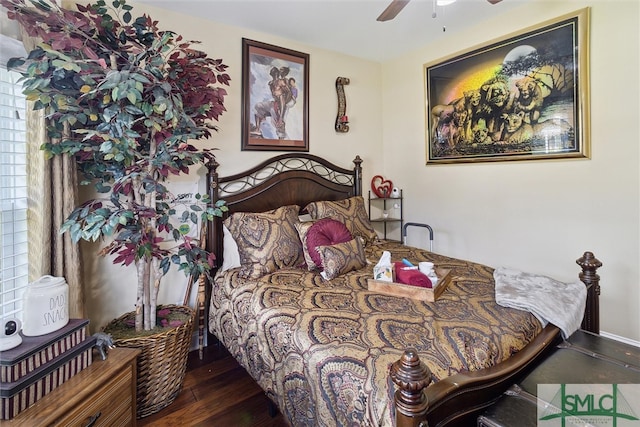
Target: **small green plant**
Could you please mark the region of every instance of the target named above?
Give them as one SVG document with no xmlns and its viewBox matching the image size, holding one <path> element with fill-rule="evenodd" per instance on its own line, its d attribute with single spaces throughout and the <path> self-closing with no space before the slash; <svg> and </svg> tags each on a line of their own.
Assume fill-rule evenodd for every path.
<svg viewBox="0 0 640 427">
<path fill-rule="evenodd" d="M 74 241 L 108 239 L 100 255 L 115 255 L 114 264 L 135 265 L 138 273 L 135 330 L 155 328 L 157 297 L 161 280 L 173 264 L 195 279 L 201 274 L 208 274 L 215 262 L 214 255 L 206 251 L 189 234 L 191 227 L 200 220 L 204 222 L 227 211 L 223 201 L 212 206 L 207 196 L 198 194 L 175 224 L 175 198 L 164 184 L 171 175 L 188 174 L 190 167 L 215 159 L 211 149 L 198 149 L 191 141 L 209 137 L 217 127 L 212 124 L 225 110 L 224 99 L 230 78 L 221 59 L 212 59 L 192 46 L 196 42 L 184 40 L 173 32 L 160 30 L 156 22 L 146 15 L 134 18 L 131 7 L 125 0 L 99 1 L 86 6 L 78 4 L 76 10 L 68 10 L 46 0 L 0 0 L 10 18 L 18 21 L 29 35 L 42 42 L 24 58 L 13 59 L 8 66 L 19 69 L 23 77 L 23 92 L 35 107 L 45 111 L 50 141 L 41 147 L 50 155 L 73 155 L 83 178 L 81 184 L 91 184 L 103 196 L 87 201 L 72 211 L 60 232 L 68 232 Z"/>
</svg>

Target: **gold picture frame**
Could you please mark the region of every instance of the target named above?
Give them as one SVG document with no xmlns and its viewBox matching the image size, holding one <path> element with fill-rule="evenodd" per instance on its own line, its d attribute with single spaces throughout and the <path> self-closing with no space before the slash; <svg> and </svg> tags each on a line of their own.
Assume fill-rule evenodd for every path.
<svg viewBox="0 0 640 427">
<path fill-rule="evenodd" d="M 550 20 L 461 53 L 424 65 L 427 164 L 570 158 L 590 158 L 589 113 L 589 7 Z"/>
</svg>

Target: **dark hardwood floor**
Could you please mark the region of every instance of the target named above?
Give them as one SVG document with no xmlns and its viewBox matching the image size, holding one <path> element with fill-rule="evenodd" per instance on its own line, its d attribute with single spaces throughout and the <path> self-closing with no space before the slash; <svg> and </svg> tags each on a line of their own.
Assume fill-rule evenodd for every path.
<svg viewBox="0 0 640 427">
<path fill-rule="evenodd" d="M 171 427 L 177 426 L 264 427 L 286 427 L 287 423 L 279 412 L 275 417 L 269 415 L 268 399 L 260 388 L 246 372 L 221 345 L 212 344 L 204 349 L 204 359 L 199 361 L 198 352 L 194 351 L 189 354 L 187 371 L 182 391 L 173 403 L 159 412 L 136 421 L 138 426 Z"/>
</svg>

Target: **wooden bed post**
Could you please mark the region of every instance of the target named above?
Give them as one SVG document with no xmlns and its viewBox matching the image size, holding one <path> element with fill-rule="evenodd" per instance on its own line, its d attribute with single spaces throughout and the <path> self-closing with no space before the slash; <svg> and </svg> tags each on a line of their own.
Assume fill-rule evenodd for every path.
<svg viewBox="0 0 640 427">
<path fill-rule="evenodd" d="M 214 217 L 213 221 L 207 226 L 206 243 L 206 247 L 208 251 L 213 252 L 216 256 L 216 265 L 212 272 L 212 276 L 220 265 L 222 265 L 222 247 L 223 243 L 222 228 L 222 219 Z M 217 168 L 220 166 L 214 158 L 205 164 L 207 168 L 206 180 L 207 186 L 206 192 L 211 200 L 211 206 L 215 206 L 215 204 L 218 200 L 218 175 Z M 202 321 L 207 334 L 207 346 L 213 342 L 217 342 L 217 338 L 209 332 L 209 306 L 211 298 L 211 293 L 212 285 L 206 280 L 204 290 L 204 315 Z M 199 353 L 201 361 L 203 357 L 203 352 L 201 349 Z M 203 338 L 198 338 L 204 342 Z"/>
<path fill-rule="evenodd" d="M 424 390 L 429 384 L 431 373 L 429 369 L 423 362 L 419 360 L 416 349 L 408 349 L 403 353 L 402 357 L 391 366 L 390 373 L 391 380 L 400 388 L 396 391 L 394 398 L 396 410 L 396 427 L 426 427 L 427 423 L 419 420 L 424 420 L 429 407 L 429 403 Z"/>
<path fill-rule="evenodd" d="M 206 178 L 208 195 L 211 201 L 211 205 L 214 207 L 219 198 L 217 189 L 218 183 L 218 175 L 217 168 L 220 166 L 214 158 L 205 164 L 208 170 Z M 211 224 L 208 228 L 206 246 L 209 251 L 214 253 L 218 258 L 222 253 L 221 248 L 222 243 L 221 228 L 218 227 L 220 222 L 215 217 Z M 221 260 L 217 258 L 216 262 L 217 266 L 221 266 Z"/>
<path fill-rule="evenodd" d="M 362 169 L 361 165 L 363 161 L 357 154 L 353 161 L 355 165 L 354 170 L 354 196 L 362 196 L 362 184 L 361 186 L 362 178 Z"/>
<path fill-rule="evenodd" d="M 582 257 L 576 260 L 576 263 L 581 266 L 582 271 L 579 275 L 580 280 L 587 286 L 587 296 L 585 312 L 581 327 L 584 330 L 597 334 L 600 332 L 599 323 L 599 307 L 600 285 L 599 286 L 600 276 L 595 272 L 603 264 L 595 257 L 593 253 L 586 251 Z"/>
</svg>

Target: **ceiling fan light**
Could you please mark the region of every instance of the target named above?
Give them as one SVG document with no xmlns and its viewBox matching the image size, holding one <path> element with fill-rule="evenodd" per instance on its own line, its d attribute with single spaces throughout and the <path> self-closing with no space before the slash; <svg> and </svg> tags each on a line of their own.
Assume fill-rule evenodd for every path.
<svg viewBox="0 0 640 427">
<path fill-rule="evenodd" d="M 436 0 L 436 5 L 439 6 L 445 6 L 453 3 L 457 0 Z"/>
</svg>

